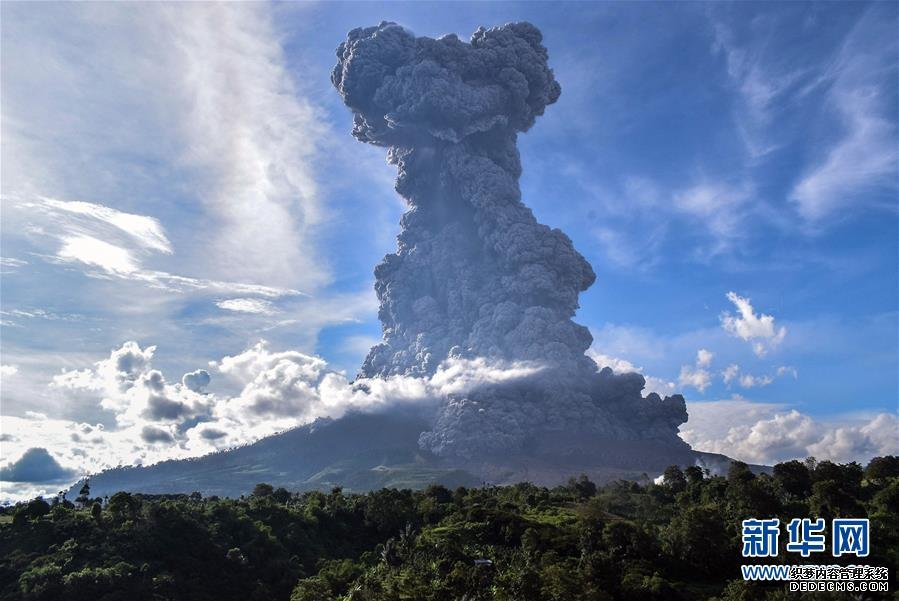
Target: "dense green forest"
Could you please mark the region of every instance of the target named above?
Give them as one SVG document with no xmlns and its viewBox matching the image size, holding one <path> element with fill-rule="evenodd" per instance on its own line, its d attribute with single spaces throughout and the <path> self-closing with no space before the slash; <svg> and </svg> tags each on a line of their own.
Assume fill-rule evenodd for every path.
<svg viewBox="0 0 899 601">
<path fill-rule="evenodd" d="M 384 489 L 364 494 L 345 494 L 341 491 L 293 493 L 262 484 L 240 499 L 205 498 L 200 495 L 144 496 L 120 492 L 107 499 L 92 499 L 86 487 L 74 503 L 61 497 L 49 503 L 39 499 L 5 509 L 0 528 L 0 593 L 3 599 L 66 600 L 290 600 L 294 601 L 363 600 L 497 600 L 718 599 L 722 600 L 879 598 L 787 592 L 785 583 L 749 584 L 741 580 L 741 519 L 778 516 L 783 524 L 794 517 L 870 517 L 872 554 L 863 561 L 822 553 L 805 560 L 780 546 L 780 555 L 762 563 L 858 563 L 890 567 L 892 592 L 899 559 L 899 457 L 873 459 L 867 466 L 810 460 L 777 464 L 771 474 L 754 475 L 745 464 L 734 463 L 726 476 L 710 476 L 697 467 L 667 469 L 664 484 L 621 481 L 599 488 L 583 477 L 551 490 L 524 483 L 515 486 L 449 489 L 436 485 L 420 491 Z"/>
</svg>

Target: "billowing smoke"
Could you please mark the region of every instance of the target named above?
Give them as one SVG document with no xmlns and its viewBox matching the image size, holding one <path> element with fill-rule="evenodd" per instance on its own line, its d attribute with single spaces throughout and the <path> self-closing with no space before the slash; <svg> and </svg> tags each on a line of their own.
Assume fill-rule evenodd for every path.
<svg viewBox="0 0 899 601">
<path fill-rule="evenodd" d="M 359 373 L 368 378 L 396 375 L 430 376 L 447 357 L 537 362 L 545 368 L 527 383 L 487 386 L 445 399 L 432 430 L 422 434 L 420 444 L 438 454 L 463 456 L 518 449 L 540 431 L 586 431 L 608 439 L 654 439 L 683 447 L 676 430 L 687 418 L 683 397 L 641 396 L 645 381 L 640 374 L 613 374 L 584 355 L 593 340 L 587 328 L 572 322 L 580 294 L 595 281 L 594 271 L 563 232 L 540 224 L 522 202 L 518 181 L 522 172 L 516 135 L 527 130 L 560 95 L 539 30 L 529 23 L 515 23 L 492 29 L 478 29 L 467 44 L 453 34 L 437 39 L 418 37 L 397 24 L 384 22 L 375 27 L 354 29 L 339 47 L 331 80 L 354 115 L 353 135 L 360 141 L 388 148 L 388 161 L 399 169 L 395 187 L 411 208 L 403 215 L 396 253 L 388 254 L 375 271 L 384 341 L 372 348 Z"/>
</svg>

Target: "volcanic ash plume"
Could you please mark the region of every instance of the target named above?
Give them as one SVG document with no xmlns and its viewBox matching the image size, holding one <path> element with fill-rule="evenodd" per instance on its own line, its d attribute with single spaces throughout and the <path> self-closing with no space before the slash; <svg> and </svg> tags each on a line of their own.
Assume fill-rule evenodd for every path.
<svg viewBox="0 0 899 601">
<path fill-rule="evenodd" d="M 384 22 L 375 27 L 354 29 L 339 47 L 331 80 L 354 115 L 353 135 L 361 141 L 387 148 L 388 161 L 399 169 L 395 187 L 411 207 L 402 217 L 397 252 L 387 255 L 375 271 L 384 341 L 372 348 L 359 373 L 366 378 L 395 375 L 430 376 L 447 357 L 539 364 L 543 369 L 523 382 L 488 384 L 462 395 L 450 395 L 442 404 L 432 430 L 421 434 L 420 445 L 438 454 L 467 457 L 477 454 L 519 449 L 542 431 L 582 431 L 608 439 L 630 440 L 651 439 L 684 447 L 676 431 L 687 418 L 683 397 L 641 396 L 645 381 L 640 374 L 615 375 L 607 368 L 601 370 L 584 354 L 593 340 L 588 329 L 571 321 L 578 306 L 578 295 L 595 281 L 594 271 L 563 232 L 540 224 L 522 202 L 518 182 L 522 169 L 516 144 L 518 132 L 525 132 L 560 95 L 539 30 L 527 22 L 476 31 L 468 44 L 452 34 L 438 39 L 418 37 L 397 24 Z"/>
</svg>

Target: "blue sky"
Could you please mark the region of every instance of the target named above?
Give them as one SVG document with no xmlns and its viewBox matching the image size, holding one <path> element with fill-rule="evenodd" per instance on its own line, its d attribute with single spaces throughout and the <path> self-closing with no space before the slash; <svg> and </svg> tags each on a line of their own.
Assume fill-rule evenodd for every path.
<svg viewBox="0 0 899 601">
<path fill-rule="evenodd" d="M 897 5 L 893 3 L 684 4 L 392 3 L 198 5 L 2 4 L 2 365 L 0 465 L 11 466 L 29 448 L 47 448 L 63 472 L 204 452 L 344 409 L 322 390 L 330 373 L 344 371 L 349 379 L 379 332 L 371 269 L 394 244 L 402 208 L 382 151 L 353 141 L 350 116 L 329 83 L 335 48 L 349 29 L 392 19 L 421 35 L 470 34 L 478 27 L 525 19 L 540 27 L 563 95 L 520 141 L 523 197 L 541 221 L 564 230 L 596 269 L 597 283 L 582 296 L 578 320 L 593 330 L 595 357 L 620 369 L 640 368 L 654 390 L 684 392 L 692 415 L 684 434 L 695 446 L 759 462 L 828 451 L 841 461 L 894 450 L 899 382 L 899 220 L 897 216 Z M 152 369 L 164 374 L 166 396 L 192 408 L 189 423 L 150 419 L 134 383 L 149 382 Z M 263 390 L 284 406 L 276 416 L 243 411 Z M 212 382 L 199 393 L 179 382 L 182 373 L 207 369 Z M 190 434 L 227 414 L 230 436 L 211 438 Z M 40 482 L 6 482 L 3 493 L 39 490 Z"/>
</svg>

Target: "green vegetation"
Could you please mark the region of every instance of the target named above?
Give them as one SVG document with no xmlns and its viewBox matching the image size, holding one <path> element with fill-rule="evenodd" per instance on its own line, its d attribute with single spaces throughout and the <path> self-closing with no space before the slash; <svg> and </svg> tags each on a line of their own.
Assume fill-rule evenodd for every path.
<svg viewBox="0 0 899 601">
<path fill-rule="evenodd" d="M 785 533 L 781 536 L 780 557 L 762 563 L 860 563 L 889 567 L 894 578 L 899 561 L 899 457 L 875 458 L 868 466 L 797 460 L 777 465 L 771 475 L 754 475 L 745 464 L 735 463 L 726 477 L 710 477 L 698 468 L 668 468 L 663 485 L 619 482 L 598 488 L 586 478 L 574 479 L 566 486 L 548 489 L 524 483 L 507 487 L 449 489 L 435 485 L 421 491 L 383 489 L 365 494 L 345 495 L 342 491 L 294 493 L 261 483 L 244 499 L 203 498 L 200 494 L 143 496 L 121 492 L 104 499 L 91 498 L 89 486 L 81 490 L 75 505 L 61 497 L 49 504 L 39 499 L 7 508 L 0 524 L 0 598 L 32 600 L 282 600 L 286 601 L 371 600 L 506 600 L 541 601 L 689 599 L 720 600 L 862 598 L 790 593 L 783 584 L 746 584 L 740 578 L 741 519 L 779 516 L 783 524 L 794 517 L 869 517 L 871 521 L 871 555 L 863 560 L 831 557 L 829 552 L 803 558 L 785 552 Z"/>
</svg>

